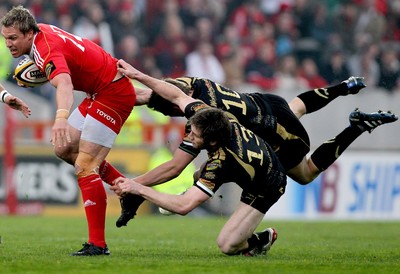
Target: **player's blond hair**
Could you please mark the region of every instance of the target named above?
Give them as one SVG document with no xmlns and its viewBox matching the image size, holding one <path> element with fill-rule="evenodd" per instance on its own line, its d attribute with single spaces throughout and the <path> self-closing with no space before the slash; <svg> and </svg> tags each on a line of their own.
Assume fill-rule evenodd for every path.
<svg viewBox="0 0 400 274">
<path fill-rule="evenodd" d="M 0 21 L 2 26 L 7 27 L 14 27 L 18 29 L 24 34 L 28 33 L 31 29 L 35 33 L 39 32 L 39 28 L 35 19 L 31 12 L 27 9 L 25 8 L 21 5 L 14 7 L 8 12 L 6 14 Z"/>
</svg>

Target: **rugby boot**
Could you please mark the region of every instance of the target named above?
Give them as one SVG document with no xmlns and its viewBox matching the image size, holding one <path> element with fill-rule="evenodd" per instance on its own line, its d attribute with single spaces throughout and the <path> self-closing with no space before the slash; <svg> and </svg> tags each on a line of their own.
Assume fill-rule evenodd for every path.
<svg viewBox="0 0 400 274">
<path fill-rule="evenodd" d="M 134 218 L 139 207 L 145 199 L 140 196 L 131 194 L 129 194 L 120 199 L 121 210 L 121 214 L 117 221 L 116 220 L 116 225 L 118 228 L 123 226 L 127 226 L 127 224 L 130 220 Z"/>
<path fill-rule="evenodd" d="M 359 127 L 360 129 L 364 131 L 368 131 L 370 133 L 377 127 L 384 124 L 389 123 L 395 122 L 398 118 L 397 116 L 389 111 L 387 112 L 380 110 L 378 112 L 368 113 L 361 112 L 358 108 L 354 110 L 356 111 L 351 112 L 349 116 L 350 125 Z"/>
<path fill-rule="evenodd" d="M 260 241 L 260 244 L 255 247 L 251 250 L 244 254 L 242 255 L 247 256 L 266 256 L 267 253 L 270 249 L 273 244 L 277 239 L 278 235 L 275 229 L 273 228 L 268 228 L 261 232 L 255 233 L 259 239 L 265 238 L 267 240 L 264 242 Z M 265 237 L 263 236 L 267 236 L 264 234 L 266 234 L 269 236 Z"/>
<path fill-rule="evenodd" d="M 359 77 L 351 76 L 346 80 L 342 81 L 342 83 L 346 83 L 347 87 L 347 94 L 356 94 L 362 89 L 366 87 L 365 83 L 364 82 L 364 77 Z"/>
<path fill-rule="evenodd" d="M 78 251 L 71 254 L 71 256 L 89 256 L 106 255 L 110 255 L 110 252 L 107 246 L 106 246 L 103 248 L 95 245 L 91 243 L 84 243 L 83 246 L 83 248 Z"/>
</svg>

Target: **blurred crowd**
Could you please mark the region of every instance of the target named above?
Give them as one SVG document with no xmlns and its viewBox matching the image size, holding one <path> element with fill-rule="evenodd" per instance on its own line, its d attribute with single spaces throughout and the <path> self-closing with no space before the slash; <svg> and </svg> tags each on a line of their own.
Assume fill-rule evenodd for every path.
<svg viewBox="0 0 400 274">
<path fill-rule="evenodd" d="M 391 93 L 399 91 L 400 83 L 399 43 L 400 37 L 400 0 L 176 0 L 14 0 L 0 1 L 0 17 L 12 6 L 21 4 L 30 9 L 39 22 L 50 23 L 79 36 L 93 40 L 117 58 L 122 58 L 144 72 L 159 78 L 187 75 L 208 78 L 234 88 L 246 83 L 268 92 L 279 90 L 298 90 L 336 84 L 352 75 L 365 76 L 368 87 L 379 87 Z M 7 77 L 13 62 L 5 46 L 1 42 L 0 53 L 2 60 L 0 71 L 2 77 Z"/>
</svg>

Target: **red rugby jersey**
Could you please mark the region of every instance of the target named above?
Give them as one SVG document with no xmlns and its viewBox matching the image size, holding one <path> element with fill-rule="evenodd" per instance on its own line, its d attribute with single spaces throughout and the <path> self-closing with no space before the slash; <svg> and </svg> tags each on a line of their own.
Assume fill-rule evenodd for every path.
<svg viewBox="0 0 400 274">
<path fill-rule="evenodd" d="M 42 71 L 46 73 L 48 79 L 52 79 L 57 75 L 61 73 L 66 73 L 70 74 L 75 91 L 77 90 L 92 94 L 96 93 L 110 83 L 114 78 L 117 72 L 116 64 L 117 60 L 99 46 L 87 39 L 82 38 L 72 34 L 52 25 L 42 24 L 38 24 L 41 30 L 34 39 L 31 54 L 36 64 Z"/>
</svg>

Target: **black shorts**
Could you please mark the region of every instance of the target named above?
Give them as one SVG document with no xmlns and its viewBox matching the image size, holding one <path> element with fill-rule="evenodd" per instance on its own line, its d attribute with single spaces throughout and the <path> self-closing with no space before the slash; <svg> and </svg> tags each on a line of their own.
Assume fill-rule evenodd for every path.
<svg viewBox="0 0 400 274">
<path fill-rule="evenodd" d="M 276 121 L 276 125 L 274 130 L 269 129 L 259 130 L 255 133 L 265 140 L 274 150 L 285 169 L 288 170 L 298 165 L 310 150 L 310 140 L 307 132 L 297 117 L 290 109 L 286 100 L 279 96 L 271 94 L 262 94 L 258 93 L 253 95 L 259 104 L 265 104 L 265 109 L 269 109 L 275 117 Z"/>
<path fill-rule="evenodd" d="M 247 204 L 265 214 L 271 207 L 274 204 L 278 201 L 281 196 L 285 193 L 286 185 L 286 177 L 278 183 L 270 184 L 266 187 L 262 184 L 252 184 L 247 188 L 243 190 L 241 197 L 241 202 Z"/>
</svg>

